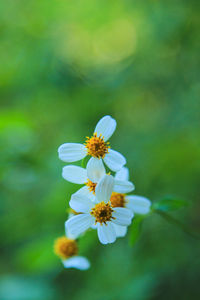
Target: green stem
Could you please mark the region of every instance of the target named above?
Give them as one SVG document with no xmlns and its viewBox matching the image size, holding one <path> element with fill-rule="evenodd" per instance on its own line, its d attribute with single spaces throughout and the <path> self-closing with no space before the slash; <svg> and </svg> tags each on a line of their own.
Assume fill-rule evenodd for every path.
<svg viewBox="0 0 200 300">
<path fill-rule="evenodd" d="M 165 212 L 161 211 L 157 209 L 154 209 L 154 213 L 155 212 L 165 219 L 168 222 L 172 224 L 174 224 L 181 229 L 181 230 L 189 235 L 194 238 L 200 240 L 200 235 L 197 233 L 193 233 L 186 225 L 182 223 L 178 220 L 173 217 Z"/>
</svg>

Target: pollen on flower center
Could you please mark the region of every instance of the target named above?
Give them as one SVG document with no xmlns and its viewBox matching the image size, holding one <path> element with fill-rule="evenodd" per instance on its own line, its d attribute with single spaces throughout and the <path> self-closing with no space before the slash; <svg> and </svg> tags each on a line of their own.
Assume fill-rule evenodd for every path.
<svg viewBox="0 0 200 300">
<path fill-rule="evenodd" d="M 65 259 L 75 255 L 78 253 L 78 247 L 76 241 L 72 239 L 66 238 L 68 237 L 63 236 L 55 240 L 54 245 L 54 250 L 55 254 L 62 258 L 63 259 Z"/>
<path fill-rule="evenodd" d="M 91 193 L 92 191 L 94 195 L 95 194 L 95 190 L 97 183 L 93 183 L 92 181 L 88 179 L 86 183 L 85 183 Z"/>
<path fill-rule="evenodd" d="M 88 155 L 90 155 L 97 158 L 104 158 L 105 154 L 108 153 L 108 149 L 110 148 L 109 143 L 104 141 L 104 138 L 101 134 L 98 138 L 97 133 L 94 133 L 92 137 L 91 138 L 87 137 L 85 144 L 84 144 L 87 149 Z"/>
<path fill-rule="evenodd" d="M 112 216 L 113 210 L 110 204 L 111 203 L 107 203 L 107 205 L 104 201 L 97 204 L 96 204 L 94 208 L 92 208 L 91 215 L 95 217 L 95 223 L 99 222 L 101 225 L 102 223 L 106 224 L 107 221 L 111 221 L 112 219 L 116 219 Z"/>
<path fill-rule="evenodd" d="M 125 195 L 120 193 L 114 192 L 113 192 L 111 196 L 110 200 L 112 207 L 125 207 L 125 203 L 126 203 L 125 199 Z"/>
</svg>

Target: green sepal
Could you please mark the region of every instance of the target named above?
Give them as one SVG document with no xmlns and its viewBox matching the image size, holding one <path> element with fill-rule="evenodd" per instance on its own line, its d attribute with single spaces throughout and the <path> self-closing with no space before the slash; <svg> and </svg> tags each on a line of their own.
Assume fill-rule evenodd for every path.
<svg viewBox="0 0 200 300">
<path fill-rule="evenodd" d="M 81 162 L 81 166 L 82 168 L 86 168 L 87 164 L 89 160 L 89 157 L 87 156 L 83 158 Z"/>
</svg>

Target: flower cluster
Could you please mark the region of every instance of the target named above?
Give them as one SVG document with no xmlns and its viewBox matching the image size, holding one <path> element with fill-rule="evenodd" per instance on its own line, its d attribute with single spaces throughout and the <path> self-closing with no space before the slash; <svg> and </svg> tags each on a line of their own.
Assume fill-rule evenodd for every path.
<svg viewBox="0 0 200 300">
<path fill-rule="evenodd" d="M 126 160 L 124 156 L 115 150 L 112 150 L 108 141 L 116 129 L 116 121 L 109 116 L 104 116 L 96 125 L 93 136 L 87 137 L 84 144 L 72 143 L 65 143 L 58 148 L 59 157 L 62 161 L 70 163 L 78 161 L 88 156 L 90 157 L 85 168 L 73 165 L 68 165 L 63 168 L 62 173 L 63 178 L 72 183 L 83 185 L 77 192 L 72 195 L 69 204 L 72 212 L 65 224 L 65 230 L 66 236 L 60 238 L 55 241 L 55 253 L 60 256 L 65 267 L 72 267 L 84 270 L 89 268 L 90 264 L 87 259 L 78 255 L 78 249 L 77 238 L 90 228 L 97 231 L 98 239 L 103 244 L 114 243 L 118 237 L 124 237 L 127 232 L 127 227 L 131 224 L 134 214 L 146 214 L 149 212 L 151 203 L 147 198 L 135 195 L 126 195 L 135 189 L 134 185 L 129 179 L 129 172 L 126 166 L 125 168 Z"/>
</svg>

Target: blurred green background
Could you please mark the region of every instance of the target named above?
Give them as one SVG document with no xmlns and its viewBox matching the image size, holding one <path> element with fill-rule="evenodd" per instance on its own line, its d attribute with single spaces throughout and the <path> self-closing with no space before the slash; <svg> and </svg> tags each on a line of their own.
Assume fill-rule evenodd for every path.
<svg viewBox="0 0 200 300">
<path fill-rule="evenodd" d="M 95 232 L 88 232 L 80 242 L 81 252 L 91 260 L 92 268 L 85 272 L 64 269 L 60 261 L 53 253 L 53 240 L 64 233 L 64 222 L 67 218 L 68 199 L 78 187 L 63 180 L 60 171 L 65 164 L 58 159 L 57 147 L 64 142 L 83 142 L 86 135 L 91 135 L 98 120 L 108 114 L 117 119 L 118 127 L 110 142 L 112 147 L 126 156 L 132 179 L 136 186 L 136 194 L 144 195 L 154 202 L 168 195 L 185 200 L 189 203 L 188 207 L 171 214 L 196 232 L 199 227 L 199 211 L 200 141 L 199 137 L 200 111 L 199 95 L 200 91 L 199 75 L 200 31 L 199 1 L 157 0 L 142 1 L 114 0 L 53 0 L 9 0 L 0 2 L 0 55 L 1 59 L 0 78 L 1 105 L 0 118 L 0 197 L 1 201 L 0 214 L 1 249 L 0 262 L 0 300 L 60 300 L 67 299 L 116 300 L 199 299 L 199 280 L 200 274 L 199 241 L 187 235 L 154 213 L 144 220 L 140 237 L 134 246 L 130 246 L 130 231 L 126 239 L 118 239 L 116 243 L 104 246 L 99 243 Z"/>
</svg>

